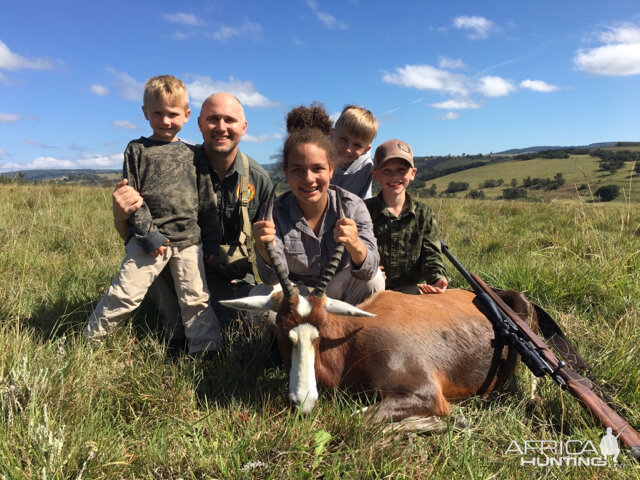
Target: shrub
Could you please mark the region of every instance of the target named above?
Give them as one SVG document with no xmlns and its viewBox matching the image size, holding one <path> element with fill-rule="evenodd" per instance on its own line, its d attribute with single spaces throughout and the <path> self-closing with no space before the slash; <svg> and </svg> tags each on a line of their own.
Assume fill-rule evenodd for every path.
<svg viewBox="0 0 640 480">
<path fill-rule="evenodd" d="M 620 192 L 620 187 L 616 185 L 606 185 L 599 188 L 595 193 L 596 196 L 600 197 L 601 201 L 605 202 L 614 200 L 618 196 Z"/>
<path fill-rule="evenodd" d="M 483 190 L 471 190 L 465 197 L 465 198 L 476 199 L 484 199 L 485 195 Z"/>
<path fill-rule="evenodd" d="M 491 179 L 487 179 L 479 185 L 479 188 L 492 188 L 501 186 L 504 182 L 505 181 L 501 178 L 496 180 L 492 178 Z"/>
<path fill-rule="evenodd" d="M 448 186 L 447 191 L 446 189 L 445 193 L 453 193 L 466 190 L 470 187 L 468 182 L 457 182 L 451 181 Z"/>
<path fill-rule="evenodd" d="M 527 191 L 524 186 L 519 186 L 521 187 L 507 188 L 503 190 L 503 198 L 509 200 L 518 199 L 522 199 L 527 197 Z"/>
</svg>

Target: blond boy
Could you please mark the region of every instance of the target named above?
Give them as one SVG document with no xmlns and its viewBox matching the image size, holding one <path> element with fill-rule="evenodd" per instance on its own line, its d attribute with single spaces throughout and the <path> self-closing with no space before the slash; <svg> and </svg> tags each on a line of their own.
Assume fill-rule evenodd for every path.
<svg viewBox="0 0 640 480">
<path fill-rule="evenodd" d="M 331 184 L 341 187 L 357 195 L 364 200 L 371 197 L 372 178 L 371 173 L 373 166 L 370 153 L 371 144 L 377 133 L 378 126 L 374 115 L 368 110 L 362 107 L 351 105 L 346 105 L 336 123 L 331 136 L 331 140 L 338 153 L 338 161 L 335 167 Z"/>
<path fill-rule="evenodd" d="M 383 143 L 375 150 L 374 161 L 373 179 L 380 183 L 381 191 L 375 198 L 369 199 L 365 202 L 371 216 L 380 256 L 380 264 L 386 276 L 386 288 L 412 294 L 431 293 L 443 293 L 448 285 L 446 269 L 444 265 L 435 217 L 431 208 L 425 204 L 413 201 L 407 190 L 416 173 L 411 146 L 400 140 L 394 139 Z"/>
<path fill-rule="evenodd" d="M 190 354 L 215 350 L 221 346 L 221 336 L 218 321 L 209 304 L 210 295 L 205 282 L 201 231 L 198 223 L 199 209 L 197 171 L 192 148 L 178 139 L 178 133 L 190 115 L 188 94 L 183 82 L 172 76 L 164 75 L 151 78 L 146 82 L 142 110 L 153 132 L 150 137 L 142 137 L 129 143 L 124 154 L 123 177 L 143 196 L 144 204 L 129 218 L 129 229 L 125 240 L 126 254 L 116 278 L 91 315 L 83 332 L 85 338 L 98 340 L 106 335 L 139 306 L 151 284 L 167 265 L 171 270 L 178 296 Z M 214 225 L 215 221 L 202 221 L 203 226 Z"/>
</svg>

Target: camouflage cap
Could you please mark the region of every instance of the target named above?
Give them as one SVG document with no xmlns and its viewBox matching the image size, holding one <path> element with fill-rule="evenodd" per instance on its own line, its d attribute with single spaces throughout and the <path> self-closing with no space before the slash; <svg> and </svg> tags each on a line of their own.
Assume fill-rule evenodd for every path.
<svg viewBox="0 0 640 480">
<path fill-rule="evenodd" d="M 375 169 L 379 169 L 385 162 L 394 158 L 398 158 L 406 161 L 412 168 L 414 167 L 413 154 L 411 147 L 406 143 L 397 139 L 393 139 L 385 142 L 378 146 L 374 155 L 374 161 Z"/>
</svg>

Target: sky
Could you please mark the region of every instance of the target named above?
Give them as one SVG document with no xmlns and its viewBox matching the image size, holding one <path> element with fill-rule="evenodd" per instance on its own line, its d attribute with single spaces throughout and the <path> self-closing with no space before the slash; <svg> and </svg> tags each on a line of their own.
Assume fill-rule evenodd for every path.
<svg viewBox="0 0 640 480">
<path fill-rule="evenodd" d="M 179 135 L 185 142 L 202 143 L 196 120 L 203 100 L 212 93 L 227 90 L 243 102 L 249 127 L 240 148 L 262 164 L 275 162 L 284 141 L 286 113 L 295 106 L 320 101 L 335 119 L 346 104 L 360 105 L 374 112 L 380 126 L 372 147 L 394 137 L 410 143 L 416 156 L 482 154 L 532 146 L 574 146 L 607 141 L 640 141 L 640 3 L 636 0 L 528 0 L 449 0 L 383 1 L 371 0 L 227 1 L 146 1 L 26 0 L 22 2 L 0 0 L 0 172 L 46 168 L 121 168 L 123 152 L 129 140 L 152 134 L 141 110 L 144 82 L 150 77 L 167 73 L 184 80 L 190 95 L 192 116 Z"/>
</svg>

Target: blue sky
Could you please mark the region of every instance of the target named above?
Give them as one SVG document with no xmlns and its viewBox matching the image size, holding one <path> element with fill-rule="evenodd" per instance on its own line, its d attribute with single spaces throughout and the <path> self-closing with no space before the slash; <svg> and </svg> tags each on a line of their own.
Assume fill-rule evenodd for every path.
<svg viewBox="0 0 640 480">
<path fill-rule="evenodd" d="M 151 134 L 140 108 L 144 81 L 153 75 L 172 74 L 184 80 L 189 90 L 193 112 L 180 137 L 195 144 L 202 140 L 196 122 L 202 100 L 215 91 L 230 91 L 243 101 L 249 126 L 240 148 L 261 163 L 271 163 L 283 144 L 285 114 L 294 106 L 320 100 L 334 116 L 348 103 L 368 107 L 379 120 L 379 133 L 372 146 L 394 137 L 409 142 L 417 155 L 475 154 L 536 145 L 579 145 L 605 141 L 640 141 L 640 4 L 635 0 L 576 0 L 523 2 L 510 0 L 422 1 L 308 0 L 273 2 L 240 0 L 232 2 L 210 1 L 28 1 L 4 3 L 0 20 L 0 172 L 38 168 L 121 168 L 123 150 L 130 139 Z"/>
</svg>

